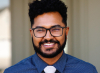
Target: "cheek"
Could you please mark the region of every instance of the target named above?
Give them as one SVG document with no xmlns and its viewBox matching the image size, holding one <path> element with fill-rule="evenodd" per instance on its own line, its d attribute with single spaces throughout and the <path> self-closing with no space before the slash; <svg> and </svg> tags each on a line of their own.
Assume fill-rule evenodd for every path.
<svg viewBox="0 0 100 73">
<path fill-rule="evenodd" d="M 65 40 L 65 35 L 63 35 L 62 36 L 55 38 L 60 42 L 61 46 L 64 42 Z"/>
<path fill-rule="evenodd" d="M 36 38 L 34 35 L 33 37 L 33 41 L 36 46 L 39 47 L 39 44 L 41 40 L 41 38 Z"/>
</svg>

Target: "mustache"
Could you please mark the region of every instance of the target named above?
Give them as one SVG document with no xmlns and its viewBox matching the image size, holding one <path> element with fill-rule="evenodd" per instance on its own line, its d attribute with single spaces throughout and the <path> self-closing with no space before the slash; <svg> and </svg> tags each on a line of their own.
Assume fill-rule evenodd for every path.
<svg viewBox="0 0 100 73">
<path fill-rule="evenodd" d="M 39 45 L 41 45 L 41 44 L 50 42 L 51 43 L 56 43 L 60 44 L 60 42 L 56 40 L 50 39 L 52 40 L 48 40 L 44 39 L 46 40 L 40 42 Z"/>
</svg>

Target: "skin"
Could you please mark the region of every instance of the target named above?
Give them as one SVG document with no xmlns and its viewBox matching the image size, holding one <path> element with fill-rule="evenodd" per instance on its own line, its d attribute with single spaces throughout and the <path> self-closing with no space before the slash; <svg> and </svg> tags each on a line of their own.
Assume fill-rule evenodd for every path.
<svg viewBox="0 0 100 73">
<path fill-rule="evenodd" d="M 37 26 L 46 27 L 44 28 L 49 28 L 55 25 L 60 25 L 61 27 L 65 27 L 65 25 L 62 21 L 62 19 L 61 15 L 57 12 L 47 12 L 49 13 L 45 13 L 41 15 L 38 15 L 38 16 L 34 18 L 34 23 L 32 27 L 32 28 L 36 28 Z M 65 28 L 63 30 L 63 35 L 59 37 L 55 37 L 51 36 L 50 32 L 48 30 L 46 36 L 41 38 L 38 38 L 33 35 L 33 32 L 30 28 L 30 33 L 32 38 L 33 36 L 33 42 L 36 42 L 34 43 L 38 48 L 39 46 L 39 42 L 45 40 L 45 39 L 48 40 L 53 39 L 54 40 L 58 40 L 60 43 L 61 46 L 64 42 L 65 34 L 67 36 L 69 29 L 69 27 Z M 41 45 L 41 51 L 47 54 L 51 54 L 57 50 L 58 48 L 58 44 L 55 44 L 51 46 L 47 46 Z M 58 59 L 62 56 L 63 52 L 63 50 L 61 53 L 56 56 L 52 58 L 45 58 L 41 56 L 41 55 L 37 53 L 38 56 L 44 61 L 48 64 L 51 65 L 55 63 L 55 61 L 56 63 Z M 49 49 L 47 48 L 54 48 L 52 50 L 48 51 L 45 49 Z M 66 38 L 67 40 L 67 37 Z"/>
</svg>

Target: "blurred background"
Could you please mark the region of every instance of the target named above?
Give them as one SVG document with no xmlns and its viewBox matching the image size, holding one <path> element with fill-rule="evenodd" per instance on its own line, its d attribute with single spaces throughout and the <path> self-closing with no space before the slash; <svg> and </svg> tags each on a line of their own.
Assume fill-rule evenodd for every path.
<svg viewBox="0 0 100 73">
<path fill-rule="evenodd" d="M 69 32 L 68 37 L 67 44 L 65 48 L 65 52 L 69 54 L 85 61 L 91 63 L 97 68 L 98 72 L 99 73 L 100 73 L 100 52 L 100 0 L 61 0 L 67 5 L 68 9 L 68 25 L 70 29 Z M 0 73 L 3 73 L 3 70 L 8 67 L 15 64 L 21 60 L 35 53 L 34 52 L 32 45 L 31 39 L 29 31 L 30 25 L 31 27 L 28 15 L 28 3 L 34 1 L 32 0 L 0 0 Z"/>
</svg>

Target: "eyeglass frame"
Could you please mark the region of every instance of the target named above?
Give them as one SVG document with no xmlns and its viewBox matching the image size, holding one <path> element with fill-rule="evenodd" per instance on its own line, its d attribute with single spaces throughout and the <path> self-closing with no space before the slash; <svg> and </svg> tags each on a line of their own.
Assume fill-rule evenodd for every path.
<svg viewBox="0 0 100 73">
<path fill-rule="evenodd" d="M 58 25 L 54 26 L 53 26 L 49 28 L 41 27 L 32 28 L 30 29 L 34 31 L 33 32 L 35 31 L 34 30 L 38 28 L 42 28 L 46 29 L 46 32 L 44 36 L 40 37 L 35 36 L 35 33 L 34 33 L 33 33 L 35 37 L 40 38 L 45 37 L 47 33 L 47 30 L 49 30 L 49 31 L 51 35 L 51 36 L 55 37 L 59 37 L 63 35 L 63 29 L 68 27 L 62 27 Z M 55 27 L 59 27 L 62 28 L 62 34 L 59 36 L 53 36 L 51 33 L 50 29 Z"/>
</svg>

